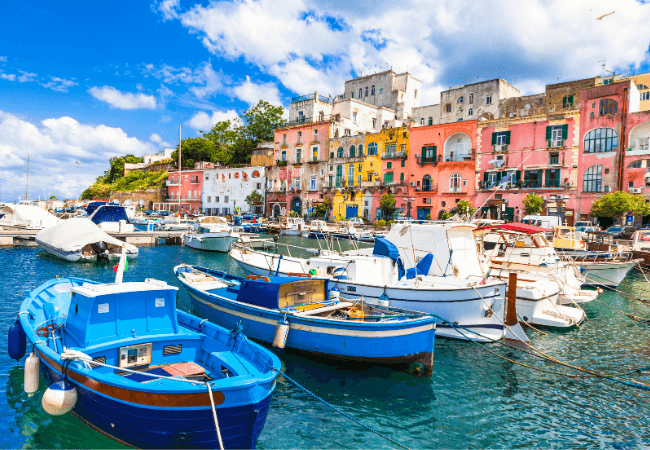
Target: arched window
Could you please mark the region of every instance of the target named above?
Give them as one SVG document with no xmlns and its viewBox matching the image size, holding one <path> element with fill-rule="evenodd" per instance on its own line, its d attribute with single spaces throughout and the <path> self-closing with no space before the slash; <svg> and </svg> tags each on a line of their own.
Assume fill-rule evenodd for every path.
<svg viewBox="0 0 650 450">
<path fill-rule="evenodd" d="M 360 87 L 359 92 L 359 98 L 360 100 L 363 96 L 363 91 Z"/>
<path fill-rule="evenodd" d="M 457 103 L 463 103 L 464 99 L 464 98 L 465 97 L 461 96 L 457 99 Z"/>
<path fill-rule="evenodd" d="M 355 157 L 356 155 L 356 150 L 354 145 L 351 145 L 349 149 L 349 157 Z"/>
<path fill-rule="evenodd" d="M 420 123 L 421 125 L 425 125 L 425 118 L 421 118 Z"/>
<path fill-rule="evenodd" d="M 431 191 L 432 185 L 432 183 L 430 175 L 424 175 L 423 179 L 422 180 L 422 191 L 427 192 Z"/>
<path fill-rule="evenodd" d="M 253 171 L 252 176 L 254 178 L 259 178 L 260 176 L 260 172 L 258 170 L 254 170 L 256 171 Z"/>
<path fill-rule="evenodd" d="M 638 160 L 631 162 L 628 166 L 628 168 L 642 168 L 643 166 L 642 167 L 643 160 Z"/>
<path fill-rule="evenodd" d="M 637 89 L 640 90 L 645 90 L 649 89 L 647 85 L 641 84 L 637 84 Z"/>
<path fill-rule="evenodd" d="M 612 115 L 617 113 L 617 108 L 618 104 L 615 100 L 609 99 L 601 99 L 599 103 L 600 110 L 600 114 L 601 116 L 606 115 Z"/>
<path fill-rule="evenodd" d="M 583 179 L 583 192 L 601 192 L 602 188 L 602 179 L 603 165 L 595 165 L 590 167 L 584 172 Z"/>
<path fill-rule="evenodd" d="M 365 96 L 368 97 L 369 93 L 368 95 L 369 90 L 368 92 L 368 87 L 365 87 Z"/>
<path fill-rule="evenodd" d="M 471 116 L 473 115 L 473 110 L 474 109 L 470 108 L 468 110 L 468 115 Z"/>
<path fill-rule="evenodd" d="M 460 174 L 455 173 L 450 176 L 449 183 L 449 192 L 456 193 L 456 192 L 460 192 L 461 188 L 461 178 Z"/>
<path fill-rule="evenodd" d="M 339 147 L 337 150 L 337 158 L 342 158 L 344 153 L 344 151 L 343 147 Z"/>
<path fill-rule="evenodd" d="M 376 143 L 375 142 L 371 142 L 368 146 L 367 150 L 368 152 L 368 156 L 376 156 L 377 154 L 377 150 L 378 148 Z"/>
<path fill-rule="evenodd" d="M 376 86 L 372 85 L 371 90 L 371 95 L 375 95 L 375 87 Z"/>
<path fill-rule="evenodd" d="M 358 156 L 362 157 L 363 155 L 364 157 L 363 150 L 363 145 L 359 145 L 358 148 Z"/>
<path fill-rule="evenodd" d="M 607 152 L 616 150 L 618 137 L 615 130 L 611 128 L 597 128 L 586 133 L 584 139 L 584 153 Z"/>
<path fill-rule="evenodd" d="M 428 125 L 433 125 L 433 119 L 434 118 L 430 117 L 428 119 Z"/>
</svg>

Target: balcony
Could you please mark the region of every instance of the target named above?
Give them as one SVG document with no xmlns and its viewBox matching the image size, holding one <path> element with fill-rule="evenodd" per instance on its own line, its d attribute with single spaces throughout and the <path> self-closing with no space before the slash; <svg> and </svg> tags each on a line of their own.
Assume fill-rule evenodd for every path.
<svg viewBox="0 0 650 450">
<path fill-rule="evenodd" d="M 360 187 L 363 188 L 369 188 L 382 186 L 380 181 L 362 181 Z"/>
<path fill-rule="evenodd" d="M 302 164 L 301 158 L 297 157 L 295 161 L 295 165 L 298 165 Z"/>
<path fill-rule="evenodd" d="M 562 139 L 553 139 L 548 141 L 548 148 L 562 148 L 565 146 L 564 143 L 565 141 Z"/>
<path fill-rule="evenodd" d="M 315 164 L 319 162 L 318 159 L 319 158 L 313 158 L 307 162 L 310 164 Z"/>
<path fill-rule="evenodd" d="M 190 181 L 191 184 L 199 184 L 199 182 L 200 182 L 198 177 L 196 178 L 191 178 Z"/>
<path fill-rule="evenodd" d="M 436 166 L 438 162 L 435 158 L 429 157 L 422 157 L 421 155 L 417 154 L 416 155 L 417 163 L 420 165 L 431 164 L 435 167 Z"/>
<path fill-rule="evenodd" d="M 298 119 L 291 121 L 282 122 L 275 125 L 274 129 L 290 128 L 293 127 L 317 123 L 322 123 L 329 122 L 335 119 L 334 116 L 326 115 L 321 116 L 313 117 L 299 117 Z M 286 140 L 284 144 L 286 146 Z"/>
<path fill-rule="evenodd" d="M 493 146 L 493 149 L 494 153 L 500 153 L 507 152 L 507 144 L 497 144 Z"/>
<path fill-rule="evenodd" d="M 166 182 L 166 186 L 180 186 L 180 182 L 178 181 L 167 180 Z"/>
<path fill-rule="evenodd" d="M 295 103 L 303 101 L 311 100 L 316 99 L 316 95 L 315 93 L 313 94 L 309 94 L 292 98 L 290 103 Z M 323 102 L 329 103 L 332 104 L 334 103 L 334 99 L 320 95 L 319 94 L 317 100 Z"/>
<path fill-rule="evenodd" d="M 277 166 L 280 167 L 286 167 L 287 165 L 287 161 L 285 160 L 277 160 L 276 163 Z"/>
<path fill-rule="evenodd" d="M 406 158 L 407 154 L 408 153 L 404 151 L 401 151 L 397 152 L 386 152 L 382 153 L 382 159 L 391 159 L 402 158 Z"/>
<path fill-rule="evenodd" d="M 467 195 L 468 193 L 467 189 L 465 188 L 453 188 L 441 192 L 442 195 Z"/>
</svg>

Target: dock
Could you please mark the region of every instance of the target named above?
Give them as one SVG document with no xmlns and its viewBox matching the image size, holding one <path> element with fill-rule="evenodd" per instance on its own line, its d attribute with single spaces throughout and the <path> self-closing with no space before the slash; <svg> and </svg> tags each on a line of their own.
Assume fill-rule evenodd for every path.
<svg viewBox="0 0 650 450">
<path fill-rule="evenodd" d="M 109 235 L 123 241 L 137 246 L 150 245 L 181 245 L 184 232 L 180 231 L 151 231 L 147 232 L 142 231 L 128 233 L 112 232 L 108 232 Z M 0 231 L 0 247 L 13 246 L 36 246 L 35 237 L 39 230 L 34 230 L 15 228 L 10 229 L 6 228 Z"/>
</svg>

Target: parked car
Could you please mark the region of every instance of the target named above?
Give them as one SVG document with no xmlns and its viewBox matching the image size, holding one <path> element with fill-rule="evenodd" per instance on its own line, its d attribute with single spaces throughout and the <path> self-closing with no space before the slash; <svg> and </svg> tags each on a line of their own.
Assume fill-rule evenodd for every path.
<svg viewBox="0 0 650 450">
<path fill-rule="evenodd" d="M 578 221 L 574 223 L 574 228 L 585 227 L 591 227 L 595 225 L 589 221 Z"/>
<path fill-rule="evenodd" d="M 358 217 L 355 217 L 353 218 L 346 220 L 351 224 L 359 226 L 363 226 L 365 225 L 363 219 Z"/>
<path fill-rule="evenodd" d="M 631 239 L 633 234 L 638 228 L 631 226 L 613 226 L 604 231 L 612 235 L 616 239 Z"/>
</svg>

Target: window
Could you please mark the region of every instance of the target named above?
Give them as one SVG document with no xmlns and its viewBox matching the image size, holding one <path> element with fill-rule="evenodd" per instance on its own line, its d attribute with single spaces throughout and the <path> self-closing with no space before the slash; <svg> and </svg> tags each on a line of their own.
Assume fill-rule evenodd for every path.
<svg viewBox="0 0 650 450">
<path fill-rule="evenodd" d="M 510 131 L 503 131 L 497 132 L 492 133 L 492 143 L 495 151 L 503 151 L 507 150 L 507 145 L 510 144 Z"/>
<path fill-rule="evenodd" d="M 428 125 L 433 125 L 433 117 L 429 117 L 428 120 Z"/>
<path fill-rule="evenodd" d="M 572 108 L 574 103 L 574 96 L 572 95 L 568 95 L 563 97 L 563 108 L 566 109 Z"/>
<path fill-rule="evenodd" d="M 421 118 L 420 123 L 423 127 L 425 124 L 425 119 L 423 118 Z"/>
<path fill-rule="evenodd" d="M 633 161 L 633 162 L 629 164 L 628 168 L 641 168 L 643 160 L 636 160 L 638 161 Z"/>
<path fill-rule="evenodd" d="M 421 162 L 424 163 L 431 163 L 436 162 L 436 160 L 437 146 L 433 145 L 435 146 L 426 146 L 422 147 Z"/>
<path fill-rule="evenodd" d="M 281 159 L 282 161 L 286 161 L 287 160 L 286 155 L 286 150 L 282 150 L 281 155 Z"/>
<path fill-rule="evenodd" d="M 219 203 L 220 202 L 220 198 L 221 197 L 217 196 L 215 198 L 215 203 Z"/>
<path fill-rule="evenodd" d="M 225 196 L 224 201 L 226 203 L 230 202 L 229 201 L 229 196 Z"/>
<path fill-rule="evenodd" d="M 345 136 L 350 136 L 351 134 L 351 130 L 349 129 L 345 129 L 344 132 Z"/>
<path fill-rule="evenodd" d="M 344 151 L 343 147 L 339 147 L 337 150 L 337 158 L 343 158 L 344 152 Z"/>
<path fill-rule="evenodd" d="M 491 105 L 492 103 L 492 96 L 487 96 L 486 99 L 486 105 Z"/>
<path fill-rule="evenodd" d="M 372 127 L 373 129 L 376 128 L 376 118 L 373 118 L 372 121 Z"/>
<path fill-rule="evenodd" d="M 468 115 L 471 116 L 473 115 L 473 110 L 474 109 L 470 108 L 468 110 Z"/>
<path fill-rule="evenodd" d="M 383 87 L 380 87 L 379 90 L 379 94 L 382 94 L 383 92 Z"/>
<path fill-rule="evenodd" d="M 298 131 L 297 133 L 298 137 L 298 141 L 300 141 L 302 136 L 302 131 Z"/>
<path fill-rule="evenodd" d="M 342 165 L 338 165 L 336 169 L 336 183 L 337 187 L 343 186 L 342 185 L 343 171 L 343 167 Z"/>
<path fill-rule="evenodd" d="M 546 129 L 546 139 L 548 143 L 548 147 L 554 148 L 563 147 L 564 143 L 568 136 L 568 123 L 563 125 L 547 126 Z"/>
<path fill-rule="evenodd" d="M 318 135 L 318 129 L 314 129 L 313 132 L 313 138 L 316 139 L 317 139 Z"/>
<path fill-rule="evenodd" d="M 559 169 L 546 169 L 546 187 L 558 187 L 560 186 L 561 174 L 561 170 Z"/>
<path fill-rule="evenodd" d="M 359 98 L 360 100 L 363 96 L 363 92 L 361 88 L 359 90 Z"/>
<path fill-rule="evenodd" d="M 650 88 L 646 85 L 642 84 L 637 84 L 637 89 L 640 90 L 646 90 Z"/>
<path fill-rule="evenodd" d="M 404 154 L 406 153 L 406 145 L 404 144 L 403 143 L 400 147 L 400 152 Z"/>
<path fill-rule="evenodd" d="M 209 175 L 207 174 L 205 174 L 205 180 L 208 180 L 209 179 Z"/>
<path fill-rule="evenodd" d="M 389 172 L 384 174 L 384 182 L 385 184 L 389 184 L 393 183 L 393 172 Z"/>
<path fill-rule="evenodd" d="M 449 192 L 455 193 L 460 192 L 461 188 L 461 178 L 460 174 L 451 174 L 449 181 Z"/>
<path fill-rule="evenodd" d="M 468 102 L 469 104 L 473 104 L 474 94 L 472 93 L 470 93 L 468 97 Z"/>
<path fill-rule="evenodd" d="M 393 155 L 393 157 L 396 153 L 396 145 L 394 144 L 390 144 L 392 145 L 386 145 L 385 148 L 385 155 Z"/>
<path fill-rule="evenodd" d="M 594 129 L 587 132 L 584 138 L 584 152 L 586 153 L 607 152 L 616 150 L 617 144 L 617 134 L 615 130 L 610 128 L 597 128 L 599 129 Z"/>
<path fill-rule="evenodd" d="M 403 182 L 405 177 L 404 174 L 405 173 L 400 173 L 400 181 L 401 181 Z"/>
<path fill-rule="evenodd" d="M 552 165 L 559 165 L 559 153 L 557 152 L 551 152 L 549 155 L 549 164 Z"/>
<path fill-rule="evenodd" d="M 262 184 L 261 183 L 257 183 L 256 185 L 256 189 L 259 190 L 263 189 L 262 188 Z"/>
<path fill-rule="evenodd" d="M 185 181 L 188 181 L 188 177 L 187 174 L 185 177 Z"/>
<path fill-rule="evenodd" d="M 368 152 L 368 156 L 376 156 L 377 154 L 377 144 L 373 142 L 371 142 L 368 146 L 367 150 Z"/>
<path fill-rule="evenodd" d="M 354 145 L 351 145 L 349 149 L 349 157 L 354 158 L 356 154 L 356 150 Z"/>
<path fill-rule="evenodd" d="M 528 170 L 524 172 L 524 187 L 533 188 L 538 187 L 536 188 L 542 187 L 542 170 Z"/>
<path fill-rule="evenodd" d="M 363 168 L 361 163 L 358 164 L 358 169 L 357 169 L 359 173 L 362 172 L 362 168 Z"/>
<path fill-rule="evenodd" d="M 211 203 L 211 196 L 207 196 L 207 203 Z"/>
<path fill-rule="evenodd" d="M 595 165 L 590 167 L 584 172 L 583 179 L 583 192 L 602 192 L 602 179 L 603 165 Z"/>
<path fill-rule="evenodd" d="M 318 159 L 319 147 L 315 146 L 313 147 L 312 148 L 312 161 L 317 161 Z"/>
<path fill-rule="evenodd" d="M 606 115 L 612 115 L 617 113 L 617 109 L 618 103 L 611 99 L 601 99 L 599 103 L 599 110 L 601 116 Z"/>
<path fill-rule="evenodd" d="M 364 156 L 363 151 L 363 145 L 359 145 L 358 148 L 358 156 L 360 157 Z"/>
<path fill-rule="evenodd" d="M 351 92 L 351 98 L 354 99 L 354 92 Z"/>
<path fill-rule="evenodd" d="M 352 119 L 355 124 L 357 121 L 357 112 L 353 112 Z"/>
<path fill-rule="evenodd" d="M 283 134 L 283 139 L 285 142 L 287 138 L 287 134 Z"/>
<path fill-rule="evenodd" d="M 365 96 L 368 97 L 369 95 L 369 88 L 367 87 L 365 87 Z"/>
<path fill-rule="evenodd" d="M 298 114 L 298 122 L 300 123 L 304 123 L 304 113 L 303 111 L 299 111 Z"/>
<path fill-rule="evenodd" d="M 464 98 L 465 97 L 461 96 L 457 99 L 457 103 L 463 103 L 464 99 Z"/>
<path fill-rule="evenodd" d="M 310 180 L 310 190 L 316 190 L 316 184 L 317 178 L 315 177 L 311 177 Z"/>
<path fill-rule="evenodd" d="M 388 169 L 392 169 L 392 162 L 387 162 L 387 166 L 386 168 Z"/>
<path fill-rule="evenodd" d="M 432 183 L 431 176 L 429 175 L 424 175 L 423 179 L 422 180 L 422 191 L 426 192 L 430 192 L 432 189 Z"/>
<path fill-rule="evenodd" d="M 642 101 L 649 100 L 650 98 L 650 91 L 645 91 L 647 92 L 643 92 L 640 94 L 640 98 Z"/>
<path fill-rule="evenodd" d="M 418 91 L 416 88 L 414 91 L 414 98 L 418 99 L 417 98 Z"/>
<path fill-rule="evenodd" d="M 375 87 L 373 84 L 371 87 L 371 95 L 373 95 L 374 97 L 375 93 Z"/>
<path fill-rule="evenodd" d="M 296 151 L 296 163 L 300 163 L 301 161 L 301 148 L 297 148 Z"/>
<path fill-rule="evenodd" d="M 452 105 L 450 103 L 445 105 L 445 112 L 451 112 L 452 110 Z"/>
</svg>

